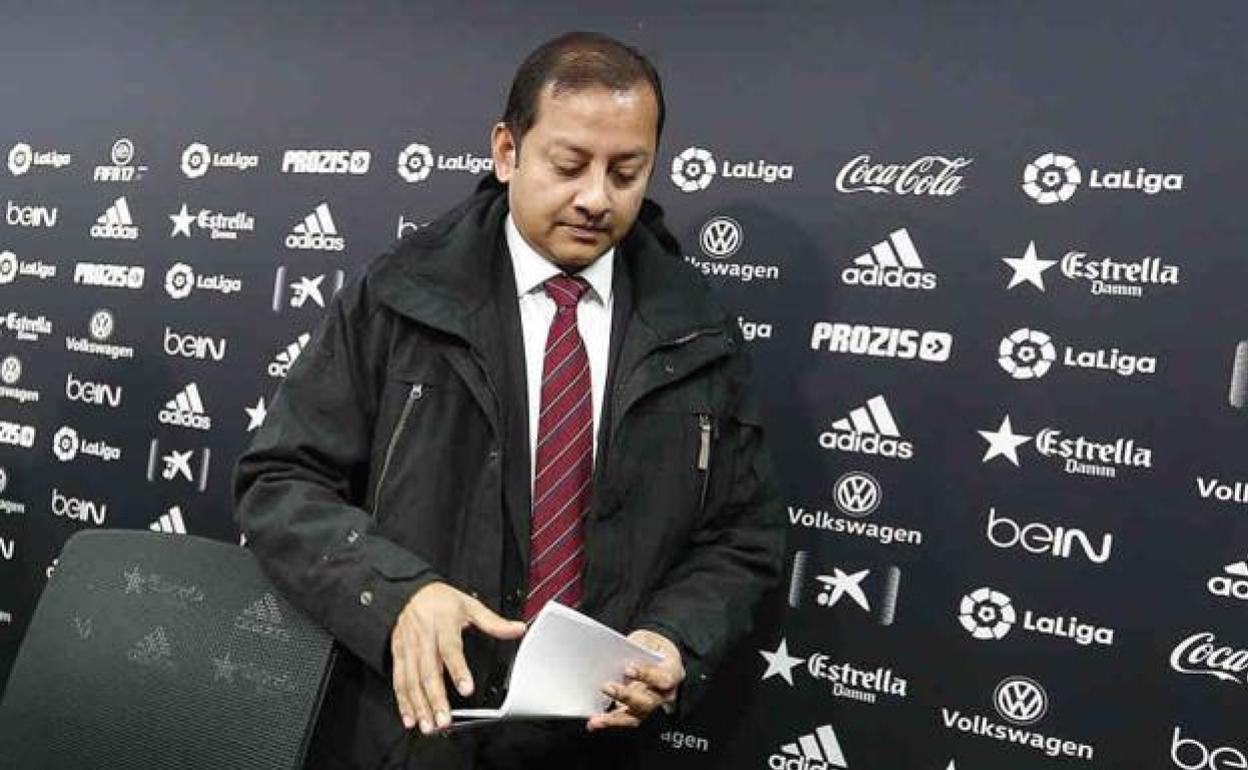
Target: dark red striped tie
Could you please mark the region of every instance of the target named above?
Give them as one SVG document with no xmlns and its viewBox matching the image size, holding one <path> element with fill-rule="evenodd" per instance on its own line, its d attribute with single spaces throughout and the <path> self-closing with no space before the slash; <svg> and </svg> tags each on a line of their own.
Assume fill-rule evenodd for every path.
<svg viewBox="0 0 1248 770">
<path fill-rule="evenodd" d="M 546 281 L 543 288 L 558 307 L 546 343 L 541 389 L 530 540 L 529 590 L 523 611 L 525 620 L 532 619 L 547 601 L 555 599 L 568 606 L 577 606 L 581 598 L 584 557 L 584 515 L 590 503 L 593 462 L 593 410 L 588 356 L 577 326 L 577 303 L 588 287 L 583 279 L 560 275 Z"/>
</svg>

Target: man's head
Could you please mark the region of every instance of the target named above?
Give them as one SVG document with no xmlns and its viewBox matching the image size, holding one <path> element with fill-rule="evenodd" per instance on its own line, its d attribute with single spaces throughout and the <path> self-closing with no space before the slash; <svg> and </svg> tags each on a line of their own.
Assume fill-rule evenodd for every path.
<svg viewBox="0 0 1248 770">
<path fill-rule="evenodd" d="M 497 179 L 509 185 L 509 204 L 514 220 L 525 240 L 547 259 L 566 270 L 576 271 L 589 265 L 622 239 L 637 218 L 653 166 L 664 118 L 661 82 L 652 65 L 639 52 L 610 38 L 592 33 L 570 33 L 543 44 L 526 59 L 515 76 L 503 119 L 493 127 L 491 142 Z"/>
</svg>

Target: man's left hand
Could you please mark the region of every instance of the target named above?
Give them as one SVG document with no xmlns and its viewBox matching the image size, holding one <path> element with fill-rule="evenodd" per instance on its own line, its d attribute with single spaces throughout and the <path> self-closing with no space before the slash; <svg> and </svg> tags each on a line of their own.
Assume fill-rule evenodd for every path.
<svg viewBox="0 0 1248 770">
<path fill-rule="evenodd" d="M 637 630 L 628 635 L 629 639 L 662 655 L 664 660 L 658 664 L 633 667 L 626 671 L 627 682 L 623 683 L 610 683 L 603 687 L 603 692 L 614 699 L 616 705 L 609 712 L 592 716 L 586 724 L 589 731 L 615 727 L 637 727 L 655 709 L 675 701 L 678 689 L 685 677 L 681 654 L 675 644 L 661 635 L 647 630 Z"/>
</svg>

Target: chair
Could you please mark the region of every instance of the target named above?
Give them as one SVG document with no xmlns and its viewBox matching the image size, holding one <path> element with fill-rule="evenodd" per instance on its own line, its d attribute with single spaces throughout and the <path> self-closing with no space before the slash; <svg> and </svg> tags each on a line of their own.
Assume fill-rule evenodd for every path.
<svg viewBox="0 0 1248 770">
<path fill-rule="evenodd" d="M 188 770 L 295 769 L 301 767 L 331 666 L 332 641 L 328 634 L 288 603 L 262 574 L 253 556 L 241 547 L 192 536 L 121 530 L 80 531 L 68 540 L 28 627 L 0 706 L 0 768 L 19 770 Z"/>
</svg>

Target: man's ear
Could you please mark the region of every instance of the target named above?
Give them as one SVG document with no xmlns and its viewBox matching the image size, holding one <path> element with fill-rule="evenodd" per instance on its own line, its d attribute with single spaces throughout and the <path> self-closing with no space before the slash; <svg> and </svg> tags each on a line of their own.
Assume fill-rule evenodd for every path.
<svg viewBox="0 0 1248 770">
<path fill-rule="evenodd" d="M 494 125 L 491 134 L 491 143 L 494 171 L 496 177 L 501 183 L 507 184 L 510 180 L 517 163 L 517 148 L 510 130 L 505 123 L 499 122 Z"/>
</svg>

